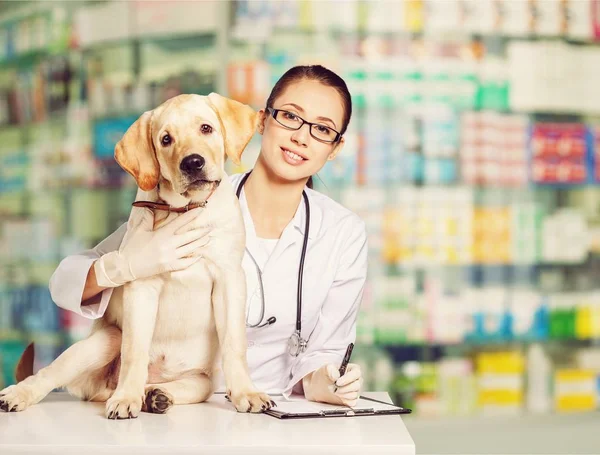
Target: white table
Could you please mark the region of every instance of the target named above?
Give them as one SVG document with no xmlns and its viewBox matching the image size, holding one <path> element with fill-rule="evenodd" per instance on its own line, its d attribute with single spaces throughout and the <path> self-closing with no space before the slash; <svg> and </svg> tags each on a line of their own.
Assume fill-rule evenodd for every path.
<svg viewBox="0 0 600 455">
<path fill-rule="evenodd" d="M 221 394 L 215 394 L 206 403 L 175 406 L 165 415 L 143 413 L 135 420 L 109 420 L 104 417 L 104 404 L 78 401 L 65 393 L 52 393 L 39 404 L 19 413 L 0 413 L 0 454 L 7 455 L 29 453 L 71 455 L 90 455 L 99 453 L 122 454 L 205 454 L 284 455 L 301 454 L 306 455 L 325 454 L 329 455 L 378 454 L 415 455 L 415 445 L 399 415 L 291 420 L 282 420 L 263 414 L 238 413 Z M 386 392 L 374 392 L 363 395 L 384 401 L 391 402 Z"/>
</svg>

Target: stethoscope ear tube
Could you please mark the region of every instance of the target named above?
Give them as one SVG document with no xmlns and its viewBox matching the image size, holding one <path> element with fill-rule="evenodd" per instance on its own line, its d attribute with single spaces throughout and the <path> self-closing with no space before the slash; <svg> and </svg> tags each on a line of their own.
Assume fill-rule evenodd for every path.
<svg viewBox="0 0 600 455">
<path fill-rule="evenodd" d="M 276 322 L 276 318 L 272 316 L 264 323 L 254 327 L 258 328 L 261 328 L 272 324 Z"/>
</svg>

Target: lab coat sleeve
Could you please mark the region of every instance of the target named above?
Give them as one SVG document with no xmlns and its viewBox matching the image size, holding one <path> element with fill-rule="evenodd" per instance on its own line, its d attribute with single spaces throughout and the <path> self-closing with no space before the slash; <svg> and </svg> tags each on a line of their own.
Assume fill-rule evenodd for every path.
<svg viewBox="0 0 600 455">
<path fill-rule="evenodd" d="M 103 255 L 118 249 L 127 231 L 127 223 L 124 223 L 113 233 L 93 248 L 77 254 L 71 255 L 62 260 L 50 279 L 49 288 L 52 299 L 60 308 L 70 311 L 89 319 L 96 319 L 102 317 L 107 307 L 114 288 L 108 288 L 90 299 L 82 306 L 82 295 L 89 270 L 94 262 Z"/>
<path fill-rule="evenodd" d="M 362 220 L 358 219 L 341 250 L 342 252 L 335 277 L 321 310 L 317 324 L 310 337 L 307 350 L 296 359 L 292 366 L 289 383 L 282 393 L 287 397 L 293 392 L 302 393 L 301 381 L 303 377 L 324 365 L 331 363 L 340 364 L 349 343 L 354 342 L 356 338 L 356 321 L 362 299 L 367 273 L 367 254 L 368 248 L 365 224 Z"/>
</svg>

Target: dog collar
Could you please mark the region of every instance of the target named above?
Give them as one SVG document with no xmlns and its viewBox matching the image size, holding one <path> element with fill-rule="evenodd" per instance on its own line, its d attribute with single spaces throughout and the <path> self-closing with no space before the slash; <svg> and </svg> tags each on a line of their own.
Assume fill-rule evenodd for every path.
<svg viewBox="0 0 600 455">
<path fill-rule="evenodd" d="M 212 195 L 216 189 L 216 187 L 211 190 L 211 191 L 206 200 L 202 202 L 189 203 L 182 207 L 174 207 L 167 203 L 162 202 L 146 201 L 136 201 L 132 203 L 132 206 L 137 207 L 144 207 L 152 209 L 162 210 L 170 212 L 181 213 L 187 212 L 196 208 L 202 208 L 206 206 L 208 202 L 208 200 Z"/>
<path fill-rule="evenodd" d="M 152 209 L 163 210 L 170 212 L 182 213 L 197 208 L 206 207 L 207 201 L 202 202 L 198 203 L 190 203 L 185 206 L 181 207 L 174 207 L 166 203 L 155 202 L 149 201 L 135 201 L 131 206 L 138 207 L 144 207 Z"/>
</svg>

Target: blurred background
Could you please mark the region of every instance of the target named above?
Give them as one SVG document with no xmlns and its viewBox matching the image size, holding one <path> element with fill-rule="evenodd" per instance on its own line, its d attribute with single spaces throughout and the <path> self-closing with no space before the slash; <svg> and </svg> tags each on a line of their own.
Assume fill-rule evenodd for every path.
<svg viewBox="0 0 600 455">
<path fill-rule="evenodd" d="M 48 279 L 62 258 L 93 246 L 126 221 L 136 190 L 134 181 L 113 160 L 114 145 L 138 115 L 177 94 L 218 92 L 261 109 L 275 81 L 292 65 L 321 62 L 346 78 L 355 108 L 344 151 L 319 174 L 314 186 L 359 214 L 368 224 L 370 251 L 369 276 L 358 327 L 358 344 L 352 359 L 364 366 L 366 390 L 387 390 L 395 402 L 415 411 L 405 420 L 463 418 L 470 422 L 509 414 L 517 424 L 532 415 L 553 416 L 598 410 L 600 394 L 600 161 L 600 0 L 259 0 L 250 1 L 136 1 L 0 2 L 0 385 L 12 384 L 15 364 L 28 341 L 37 342 L 36 369 L 47 364 L 74 341 L 86 335 L 91 322 L 58 309 L 49 296 Z M 245 151 L 243 167 L 227 169 L 237 173 L 252 167 L 260 145 L 256 136 Z"/>
</svg>

